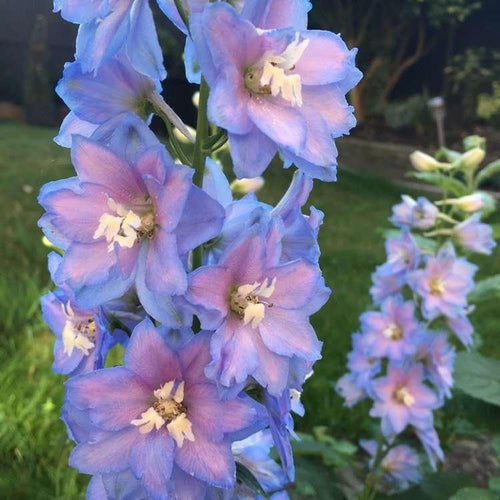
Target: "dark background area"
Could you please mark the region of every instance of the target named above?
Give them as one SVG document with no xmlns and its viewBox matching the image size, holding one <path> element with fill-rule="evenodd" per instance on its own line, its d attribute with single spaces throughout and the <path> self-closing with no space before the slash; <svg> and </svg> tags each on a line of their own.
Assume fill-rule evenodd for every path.
<svg viewBox="0 0 500 500">
<path fill-rule="evenodd" d="M 26 108 L 30 92 L 29 81 L 32 77 L 32 63 L 43 61 L 45 88 L 34 92 L 40 102 L 40 93 L 50 91 L 50 103 L 47 103 L 42 121 L 54 125 L 58 124 L 65 111 L 63 104 L 52 91 L 60 76 L 64 62 L 73 60 L 74 48 L 77 27 L 65 21 L 57 14 L 52 14 L 52 0 L 0 0 L 0 102 L 6 102 Z M 484 47 L 489 51 L 500 50 L 500 39 L 498 32 L 500 21 L 500 2 L 496 0 L 482 0 L 482 8 L 470 14 L 463 23 L 459 23 L 454 31 L 452 53 L 447 55 L 450 26 L 445 24 L 433 30 L 433 42 L 431 47 L 421 59 L 406 70 L 390 95 L 390 101 L 398 101 L 426 91 L 430 97 L 445 92 L 446 80 L 444 69 L 450 55 L 463 53 L 467 48 Z M 194 88 L 185 82 L 183 67 L 178 55 L 183 46 L 183 37 L 158 10 L 155 3 L 151 3 L 157 14 L 158 29 L 165 52 L 165 61 L 169 76 L 164 85 L 166 98 L 174 102 L 180 114 L 191 123 L 194 119 L 194 110 L 190 103 Z M 331 30 L 345 35 L 341 20 L 335 19 L 333 0 L 313 0 L 313 9 L 310 16 L 310 27 Z M 360 52 L 358 60 L 362 69 L 366 70 L 367 62 L 363 60 L 364 54 Z M 417 40 L 410 40 L 407 50 L 409 55 L 413 50 Z M 36 120 L 37 116 L 28 117 L 28 121 Z M 380 113 L 376 109 L 373 116 Z"/>
</svg>

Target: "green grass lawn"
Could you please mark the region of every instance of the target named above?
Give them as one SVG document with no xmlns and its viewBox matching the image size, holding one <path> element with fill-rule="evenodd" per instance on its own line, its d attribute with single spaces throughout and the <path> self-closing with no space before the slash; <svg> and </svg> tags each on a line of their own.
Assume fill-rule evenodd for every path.
<svg viewBox="0 0 500 500">
<path fill-rule="evenodd" d="M 36 221 L 41 214 L 35 198 L 40 187 L 45 182 L 72 175 L 68 152 L 51 142 L 56 130 L 0 123 L 0 207 L 2 215 L 0 255 L 3 267 L 0 277 L 0 386 L 3 390 L 0 402 L 0 498 L 17 499 L 60 499 L 69 500 L 80 498 L 87 478 L 79 476 L 66 465 L 70 446 L 59 418 L 64 378 L 51 373 L 53 338 L 41 321 L 38 302 L 40 294 L 50 287 L 46 265 L 47 250 L 42 244 Z M 350 336 L 358 327 L 358 316 L 370 302 L 368 293 L 371 272 L 384 258 L 383 242 L 379 229 L 386 227 L 391 205 L 398 200 L 402 190 L 382 180 L 358 177 L 341 170 L 337 184 L 316 184 L 311 203 L 325 212 L 326 216 L 321 232 L 322 265 L 328 285 L 334 290 L 331 300 L 313 320 L 319 335 L 324 342 L 323 359 L 315 366 L 315 375 L 306 385 L 304 400 L 308 414 L 298 425 L 299 429 L 306 431 L 317 425 L 327 425 L 333 436 L 357 439 L 366 422 L 362 409 L 347 412 L 331 387 L 344 370 L 346 354 L 350 348 Z M 500 357 L 500 346 L 497 340 L 498 314 L 493 303 L 480 306 L 474 316 L 476 326 L 483 339 L 482 351 L 489 356 Z M 291 173 L 274 168 L 269 173 L 262 195 L 265 201 L 276 202 L 286 188 Z M 499 250 L 492 257 L 476 259 L 482 267 L 481 276 L 500 273 Z"/>
</svg>

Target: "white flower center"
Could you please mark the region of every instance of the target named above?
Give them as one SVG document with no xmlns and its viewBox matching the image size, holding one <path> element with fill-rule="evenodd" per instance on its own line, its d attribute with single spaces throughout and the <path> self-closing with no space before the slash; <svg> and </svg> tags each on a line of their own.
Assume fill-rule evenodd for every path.
<svg viewBox="0 0 500 500">
<path fill-rule="evenodd" d="M 75 348 L 81 350 L 85 356 L 89 356 L 90 352 L 95 346 L 96 324 L 94 319 L 91 315 L 87 318 L 80 318 L 76 317 L 69 300 L 66 305 L 62 305 L 63 311 L 67 319 L 62 332 L 62 339 L 64 348 L 63 351 L 67 356 L 71 356 Z"/>
<path fill-rule="evenodd" d="M 269 279 L 266 278 L 263 283 L 256 282 L 252 284 L 242 285 L 233 290 L 230 296 L 230 309 L 242 318 L 245 325 L 251 323 L 252 328 L 257 328 L 265 316 L 266 307 L 272 308 L 273 304 L 263 300 L 271 297 L 275 289 L 276 279 L 275 277 L 269 285 Z"/>
<path fill-rule="evenodd" d="M 155 427 L 157 431 L 166 425 L 167 429 L 179 448 L 183 446 L 184 439 L 194 442 L 195 438 L 192 431 L 192 425 L 187 417 L 185 406 L 182 404 L 184 399 L 184 381 L 180 382 L 174 392 L 175 381 L 170 381 L 165 384 L 159 389 L 154 391 L 154 395 L 156 400 L 151 407 L 141 414 L 141 418 L 132 420 L 131 424 L 139 427 L 139 432 L 143 434 L 151 432 Z"/>
<path fill-rule="evenodd" d="M 437 276 L 436 277 L 432 277 L 429 282 L 430 291 L 432 295 L 442 295 L 445 291 L 445 283 L 444 281 L 441 277 Z"/>
<path fill-rule="evenodd" d="M 113 251 L 115 241 L 119 246 L 130 248 L 145 235 L 151 237 L 154 231 L 155 225 L 154 217 L 151 211 L 147 211 L 141 216 L 129 209 L 109 198 L 108 205 L 113 213 L 105 213 L 100 217 L 98 226 L 93 236 L 94 240 L 104 236 L 109 244 L 108 247 L 108 253 Z"/>
<path fill-rule="evenodd" d="M 390 322 L 387 326 L 382 332 L 384 336 L 388 339 L 393 340 L 397 340 L 401 339 L 403 335 L 403 331 L 400 325 L 394 322 Z"/>
<path fill-rule="evenodd" d="M 415 399 L 413 395 L 411 394 L 406 386 L 402 386 L 395 391 L 394 396 L 395 399 L 398 403 L 403 404 L 408 407 L 412 407 L 415 403 Z"/>
<path fill-rule="evenodd" d="M 270 94 L 274 96 L 280 95 L 294 106 L 302 106 L 302 85 L 300 75 L 291 73 L 300 59 L 309 44 L 309 39 L 299 41 L 299 33 L 296 33 L 294 41 L 288 45 L 284 51 L 280 54 L 275 54 L 272 52 L 266 52 L 259 61 L 248 69 L 245 75 L 245 85 L 251 91 L 258 94 Z"/>
</svg>

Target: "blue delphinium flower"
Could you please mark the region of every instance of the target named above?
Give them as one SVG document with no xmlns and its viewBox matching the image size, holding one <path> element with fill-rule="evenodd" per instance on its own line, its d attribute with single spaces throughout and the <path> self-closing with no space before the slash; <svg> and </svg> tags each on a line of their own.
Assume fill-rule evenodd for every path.
<svg viewBox="0 0 500 500">
<path fill-rule="evenodd" d="M 274 395 L 279 396 L 286 388 L 291 358 L 295 356 L 305 360 L 314 361 L 320 358 L 321 345 L 309 321 L 309 316 L 318 310 L 326 301 L 329 295 L 318 267 L 304 260 L 297 260 L 280 265 L 279 240 L 274 234 L 266 235 L 260 226 L 254 226 L 227 250 L 216 265 L 203 267 L 190 274 L 187 298 L 194 306 L 203 328 L 215 330 L 211 345 L 212 361 L 206 372 L 225 386 L 242 383 L 250 376 Z"/>
<path fill-rule="evenodd" d="M 158 39 L 151 9 L 148 0 L 93 0 L 89 2 L 85 0 L 54 0 L 54 10 L 59 11 L 66 20 L 80 25 L 76 43 L 76 58 L 82 66 L 84 72 L 97 72 L 103 63 L 118 54 L 128 59 L 135 70 L 156 80 L 163 80 L 166 76 L 161 48 Z"/>
<path fill-rule="evenodd" d="M 406 489 L 413 483 L 419 483 L 422 477 L 418 469 L 419 463 L 419 458 L 417 454 L 411 447 L 404 445 L 398 445 L 388 450 L 385 455 L 381 460 L 380 467 L 385 479 L 394 484 L 399 488 Z M 360 445 L 372 456 L 371 465 L 373 465 L 377 449 L 377 443 L 373 440 L 361 440 Z"/>
<path fill-rule="evenodd" d="M 204 190 L 224 206 L 226 211 L 226 217 L 220 235 L 206 247 L 205 258 L 205 264 L 215 264 L 229 245 L 239 238 L 243 231 L 257 224 L 270 226 L 275 223 L 282 227 L 283 235 L 281 239 L 281 262 L 288 262 L 299 258 L 303 258 L 313 263 L 318 263 L 320 252 L 317 239 L 319 230 L 323 220 L 323 213 L 311 205 L 309 217 L 301 212 L 307 201 L 312 188 L 312 179 L 301 172 L 296 172 L 288 189 L 278 204 L 274 207 L 259 201 L 252 192 L 239 200 L 233 200 L 230 187 L 220 165 L 207 159 L 207 173 L 204 180 Z"/>
<path fill-rule="evenodd" d="M 218 234 L 224 215 L 219 204 L 191 183 L 192 169 L 175 164 L 162 145 L 148 149 L 132 164 L 96 141 L 75 136 L 73 140 L 72 159 L 79 176 L 50 183 L 42 188 L 39 200 L 47 212 L 40 220 L 39 224 L 49 239 L 66 250 L 56 279 L 74 289 L 77 302 L 83 308 L 94 307 L 121 296 L 134 285 L 146 310 L 170 326 L 180 325 L 183 321 L 173 307 L 159 314 L 155 300 L 165 300 L 168 304 L 170 296 L 183 294 L 187 287 L 185 264 L 181 257 L 204 241 Z M 190 226 L 180 223 L 188 205 L 190 211 Z M 150 293 L 158 294 L 156 299 Z"/>
<path fill-rule="evenodd" d="M 424 384 L 424 373 L 423 366 L 417 363 L 409 367 L 399 367 L 389 362 L 386 376 L 374 380 L 372 387 L 375 399 L 370 415 L 376 417 L 381 417 L 381 427 L 383 434 L 387 437 L 393 436 L 400 433 L 409 425 L 422 429 L 432 426 L 433 418 L 432 411 L 441 405 L 440 400 L 436 393 Z"/>
<path fill-rule="evenodd" d="M 336 151 L 332 139 L 347 133 L 354 125 L 355 121 L 344 95 L 360 80 L 360 74 L 353 64 L 356 51 L 349 51 L 339 36 L 323 31 L 298 31 L 294 28 L 270 31 L 262 31 L 236 13 L 233 8 L 224 3 L 208 4 L 202 13 L 191 17 L 191 30 L 200 67 L 211 89 L 208 112 L 211 121 L 228 131 L 235 173 L 239 177 L 256 177 L 263 172 L 279 149 L 287 163 L 295 164 L 313 177 L 331 181 L 336 177 Z"/>
<path fill-rule="evenodd" d="M 490 255 L 496 244 L 495 240 L 493 238 L 493 231 L 491 226 L 481 222 L 481 214 L 477 213 L 456 225 L 453 230 L 454 235 L 458 242 L 464 249 L 472 252 Z"/>
<path fill-rule="evenodd" d="M 415 358 L 423 364 L 427 376 L 437 389 L 441 396 L 451 397 L 451 388 L 453 385 L 453 369 L 455 357 L 455 352 L 454 348 L 450 346 L 447 340 L 447 334 L 444 332 L 440 333 L 432 332 L 420 332 L 415 341 L 416 349 Z"/>
<path fill-rule="evenodd" d="M 424 197 L 418 197 L 416 201 L 411 197 L 403 194 L 401 203 L 393 207 L 393 214 L 390 220 L 396 227 L 406 227 L 424 230 L 429 229 L 434 226 L 439 210 L 436 206 Z"/>
<path fill-rule="evenodd" d="M 386 357 L 393 361 L 401 361 L 407 356 L 415 353 L 415 346 L 411 339 L 417 334 L 419 328 L 419 324 L 415 317 L 415 307 L 413 301 L 408 301 L 404 302 L 401 297 L 388 297 L 381 305 L 381 311 L 371 311 L 363 313 L 360 318 L 362 328 L 362 332 L 366 337 L 365 343 L 367 352 L 373 357 L 377 358 Z"/>
<path fill-rule="evenodd" d="M 426 319 L 431 320 L 440 315 L 455 318 L 462 315 L 467 305 L 467 296 L 474 286 L 474 276 L 478 267 L 470 263 L 466 259 L 456 257 L 455 250 L 451 244 L 445 244 L 439 251 L 436 256 L 430 256 L 425 259 L 425 268 L 414 271 L 410 276 L 409 283 L 414 292 L 422 298 L 422 313 Z"/>
<path fill-rule="evenodd" d="M 75 377 L 66 383 L 66 404 L 79 412 L 80 439 L 70 458 L 70 464 L 82 472 L 93 474 L 121 473 L 130 470 L 141 483 L 150 498 L 164 498 L 169 489 L 174 467 L 209 485 L 224 488 L 233 488 L 235 479 L 235 464 L 231 449 L 231 441 L 244 438 L 262 428 L 267 423 L 263 407 L 244 394 L 222 401 L 214 383 L 205 378 L 204 369 L 210 358 L 208 333 L 201 333 L 177 352 L 171 349 L 164 338 L 151 322 L 145 320 L 134 331 L 127 347 L 124 366 L 99 370 L 90 374 Z"/>
</svg>

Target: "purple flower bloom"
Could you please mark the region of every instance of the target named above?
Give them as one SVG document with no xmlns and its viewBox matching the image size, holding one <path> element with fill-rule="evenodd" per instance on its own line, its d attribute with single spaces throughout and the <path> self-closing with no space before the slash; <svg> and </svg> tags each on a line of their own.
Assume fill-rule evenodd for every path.
<svg viewBox="0 0 500 500">
<path fill-rule="evenodd" d="M 115 342 L 107 330 L 102 318 L 102 312 L 98 310 L 81 310 L 77 307 L 64 290 L 59 289 L 55 292 L 50 292 L 41 298 L 41 305 L 43 318 L 56 337 L 54 348 L 54 360 L 52 368 L 56 374 L 73 375 L 90 372 L 103 367 L 108 350 L 112 347 Z"/>
<path fill-rule="evenodd" d="M 481 222 L 481 214 L 477 213 L 454 227 L 454 235 L 461 246 L 468 251 L 489 255 L 492 253 L 493 248 L 495 248 L 496 244 L 493 238 L 493 231 L 490 225 Z"/>
<path fill-rule="evenodd" d="M 436 218 L 439 212 L 438 208 L 432 203 L 424 197 L 419 197 L 416 201 L 409 196 L 403 194 L 402 198 L 403 202 L 393 207 L 393 214 L 390 220 L 396 227 L 409 227 L 421 230 L 429 229 L 434 226 Z"/>
<path fill-rule="evenodd" d="M 381 366 L 380 359 L 373 355 L 371 348 L 371 341 L 369 336 L 357 333 L 352 335 L 353 345 L 353 349 L 348 355 L 348 368 L 352 374 L 356 375 L 356 385 L 361 386 L 367 393 L 369 391 L 372 379 L 380 372 Z"/>
<path fill-rule="evenodd" d="M 404 445 L 399 445 L 390 449 L 380 463 L 380 467 L 385 477 L 402 489 L 408 488 L 411 483 L 417 483 L 421 481 L 422 477 L 418 470 L 419 464 L 419 458 L 416 452 L 408 446 Z M 372 463 L 377 449 L 377 443 L 373 440 L 361 440 L 360 444 L 372 457 Z"/>
<path fill-rule="evenodd" d="M 79 443 L 71 454 L 70 464 L 81 472 L 98 475 L 130 471 L 141 483 L 150 498 L 164 498 L 178 470 L 210 485 L 225 488 L 234 487 L 235 466 L 230 443 L 236 439 L 242 439 L 262 428 L 267 421 L 263 407 L 245 395 L 222 401 L 214 383 L 205 378 L 204 369 L 210 358 L 209 348 L 210 334 L 200 333 L 188 345 L 176 352 L 170 349 L 164 339 L 150 321 L 146 320 L 134 330 L 125 354 L 125 365 L 75 377 L 66 383 L 66 405 L 80 413 Z"/>
<path fill-rule="evenodd" d="M 309 216 L 302 214 L 302 207 L 307 203 L 308 197 L 312 189 L 312 179 L 297 170 L 287 191 L 278 204 L 274 208 L 257 200 L 254 195 L 250 194 L 238 200 L 233 201 L 228 181 L 224 175 L 220 166 L 214 162 L 207 161 L 207 174 L 204 179 L 204 190 L 223 205 L 226 210 L 226 218 L 220 235 L 206 246 L 205 259 L 205 264 L 216 264 L 223 253 L 245 230 L 257 224 L 263 224 L 271 230 L 275 226 L 282 226 L 283 234 L 281 241 L 281 255 L 280 259 L 283 263 L 302 258 L 316 264 L 318 263 L 320 252 L 317 240 L 318 232 L 323 220 L 323 213 L 311 206 Z"/>
<path fill-rule="evenodd" d="M 109 120 L 129 112 L 135 113 L 146 121 L 151 114 L 149 99 L 159 91 L 154 81 L 138 72 L 131 67 L 127 60 L 122 58 L 122 60 L 113 59 L 105 63 L 97 74 L 83 72 L 80 62 L 66 63 L 63 76 L 55 90 L 70 109 L 71 113 L 64 122 L 56 141 L 63 146 L 71 146 L 71 134 L 78 134 L 90 137 L 97 127 Z"/>
<path fill-rule="evenodd" d="M 295 477 L 295 469 L 293 453 L 290 441 L 290 437 L 298 439 L 294 431 L 294 422 L 291 413 L 291 400 L 289 391 L 285 390 L 279 397 L 272 396 L 268 391 L 264 391 L 263 402 L 267 409 L 270 419 L 270 428 L 274 443 L 280 459 L 282 468 L 288 480 L 292 482 Z"/>
<path fill-rule="evenodd" d="M 385 245 L 387 256 L 387 262 L 382 266 L 381 271 L 390 274 L 397 274 L 413 270 L 418 266 L 420 259 L 420 250 L 413 237 L 408 231 L 404 230 L 402 236 L 398 238 L 388 238 L 385 243 Z"/>
<path fill-rule="evenodd" d="M 191 29 L 201 69 L 211 89 L 209 104 L 209 117 L 212 122 L 228 130 L 235 172 L 238 177 L 256 177 L 263 172 L 279 148 L 287 163 L 294 163 L 313 177 L 331 181 L 336 177 L 336 150 L 332 139 L 347 133 L 355 124 L 351 106 L 346 105 L 345 94 L 360 80 L 360 74 L 353 64 L 356 51 L 349 51 L 339 36 L 324 31 L 298 31 L 294 28 L 280 30 L 262 31 L 246 20 L 238 16 L 234 9 L 224 3 L 208 4 L 202 13 L 191 18 Z"/>
<path fill-rule="evenodd" d="M 400 293 L 403 287 L 406 283 L 406 275 L 388 273 L 386 267 L 383 265 L 378 267 L 372 275 L 372 280 L 373 284 L 370 290 L 370 294 L 375 304 L 379 304 L 389 297 Z"/>
<path fill-rule="evenodd" d="M 329 295 L 318 267 L 303 260 L 298 260 L 285 264 L 279 264 L 279 240 L 274 232 L 268 239 L 260 226 L 255 226 L 225 252 L 216 266 L 205 266 L 191 273 L 187 298 L 195 307 L 203 328 L 216 330 L 212 340 L 211 351 L 213 359 L 206 372 L 226 387 L 242 383 L 251 375 L 273 395 L 279 396 L 286 387 L 292 356 L 312 362 L 320 358 L 321 344 L 309 322 L 309 316 L 318 310 L 326 301 Z"/>
<path fill-rule="evenodd" d="M 437 256 L 427 257 L 425 264 L 425 268 L 411 273 L 409 283 L 411 287 L 422 299 L 422 311 L 425 318 L 431 320 L 435 318 L 441 314 L 449 318 L 454 318 L 463 315 L 463 311 L 467 304 L 467 296 L 474 286 L 473 280 L 477 267 L 463 258 L 456 258 L 454 247 L 450 244 L 445 244 L 438 252 Z"/>
<path fill-rule="evenodd" d="M 424 370 L 422 365 L 418 364 L 402 367 L 389 363 L 386 376 L 373 381 L 372 387 L 376 400 L 369 414 L 374 417 L 381 417 L 382 433 L 387 437 L 400 433 L 409 425 L 422 429 L 432 425 L 433 419 L 432 410 L 440 406 L 440 401 L 437 395 L 423 383 Z"/>
<path fill-rule="evenodd" d="M 415 307 L 412 301 L 403 302 L 403 298 L 395 296 L 387 298 L 382 304 L 380 312 L 372 311 L 364 313 L 360 319 L 362 326 L 362 331 L 366 338 L 365 343 L 367 352 L 369 352 L 370 356 L 378 358 L 386 356 L 391 360 L 396 361 L 402 361 L 406 356 L 411 355 L 415 352 L 415 347 L 411 339 L 418 333 L 419 325 L 415 317 Z"/>
<path fill-rule="evenodd" d="M 359 385 L 358 384 L 358 376 L 351 373 L 347 373 L 338 380 L 335 386 L 335 390 L 344 400 L 344 405 L 348 407 L 352 407 L 362 400 L 367 396 L 366 390 Z"/>
<path fill-rule="evenodd" d="M 137 156 L 132 164 L 123 156 L 135 157 L 133 144 L 127 144 L 127 152 L 120 156 L 95 141 L 76 136 L 73 140 L 72 159 L 79 177 L 49 183 L 42 188 L 39 200 L 47 212 L 40 220 L 39 224 L 48 238 L 66 251 L 56 274 L 57 282 L 65 283 L 74 290 L 78 305 L 83 308 L 92 308 L 121 296 L 135 284 L 138 295 L 146 311 L 169 326 L 179 326 L 185 321 L 172 304 L 171 296 L 183 294 L 187 287 L 185 266 L 181 256 L 218 233 L 223 219 L 223 211 L 220 205 L 191 183 L 192 169 L 174 163 L 162 146 L 154 146 Z M 158 300 L 163 302 L 163 308 L 157 305 Z"/>
<path fill-rule="evenodd" d="M 421 429 L 415 429 L 417 436 L 425 450 L 428 457 L 431 465 L 434 470 L 436 470 L 436 460 L 443 462 L 444 460 L 444 454 L 440 446 L 439 437 L 435 429 L 431 426 Z"/>
<path fill-rule="evenodd" d="M 237 441 L 232 444 L 232 450 L 237 462 L 245 466 L 255 477 L 265 492 L 275 492 L 285 487 L 287 481 L 280 467 L 270 456 L 270 452 L 273 445 L 273 439 L 270 430 L 261 431 L 241 441 Z M 246 498 L 250 494 L 250 498 L 254 498 L 252 493 L 245 485 L 238 485 L 235 493 L 237 498 Z M 243 488 L 243 491 L 238 491 Z"/>
<path fill-rule="evenodd" d="M 80 24 L 76 44 L 76 58 L 81 64 L 84 72 L 97 72 L 105 61 L 110 60 L 117 54 L 128 59 L 135 70 L 156 80 L 163 80 L 166 76 L 161 48 L 158 39 L 152 13 L 148 0 L 68 0 L 55 0 L 55 11 L 60 10 L 65 19 Z"/>
<path fill-rule="evenodd" d="M 468 318 L 466 313 L 465 313 L 454 318 L 447 318 L 447 322 L 449 327 L 457 337 L 464 346 L 469 349 L 473 342 L 473 338 L 474 328 L 472 324 Z"/>
<path fill-rule="evenodd" d="M 416 352 L 415 359 L 423 364 L 427 375 L 436 387 L 441 396 L 451 397 L 451 388 L 453 385 L 453 369 L 455 357 L 455 349 L 449 345 L 446 333 L 436 333 L 422 332 L 419 336 L 416 342 Z"/>
</svg>

